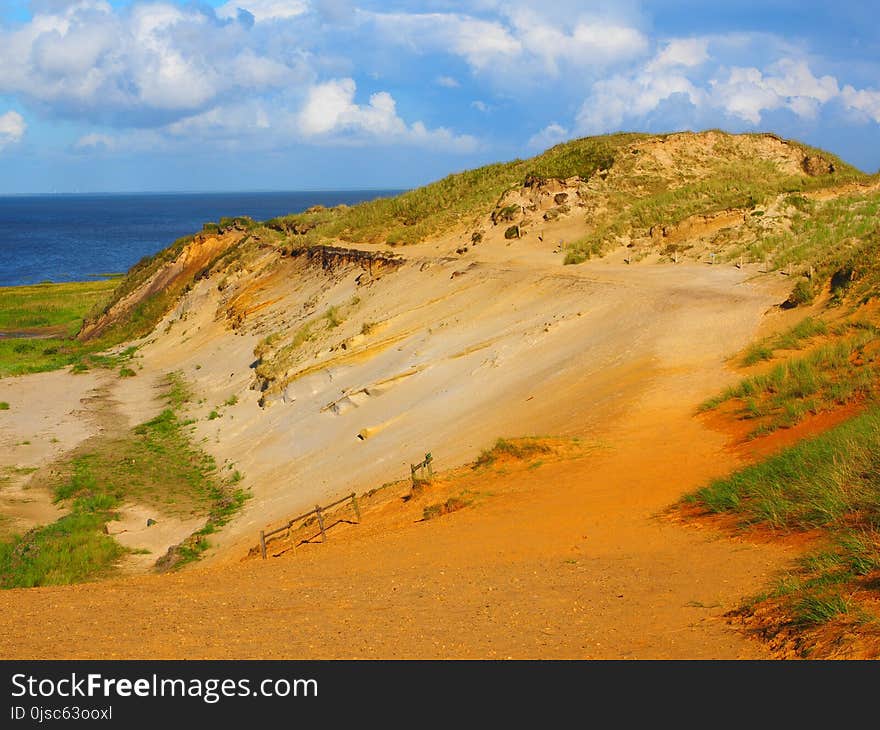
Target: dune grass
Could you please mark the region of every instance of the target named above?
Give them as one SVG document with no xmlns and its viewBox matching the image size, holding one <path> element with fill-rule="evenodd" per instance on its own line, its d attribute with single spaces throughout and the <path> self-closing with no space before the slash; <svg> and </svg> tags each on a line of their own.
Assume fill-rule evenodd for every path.
<svg viewBox="0 0 880 730">
<path fill-rule="evenodd" d="M 647 136 L 639 134 L 615 134 L 575 140 L 558 145 L 533 158 L 493 164 L 451 175 L 428 185 L 391 198 L 383 198 L 344 208 L 332 209 L 281 217 L 266 223 L 284 232 L 307 229 L 306 233 L 295 236 L 294 240 L 304 246 L 335 238 L 353 242 L 387 242 L 393 245 L 409 244 L 460 223 L 468 223 L 489 212 L 503 193 L 510 188 L 521 185 L 528 176 L 566 178 L 576 176 L 587 178 L 599 169 L 611 167 L 618 149 Z"/>
<path fill-rule="evenodd" d="M 0 332 L 13 332 L 17 330 L 35 330 L 60 327 L 67 336 L 74 336 L 81 326 L 84 316 L 96 305 L 104 301 L 118 284 L 118 279 L 107 279 L 88 282 L 56 283 L 9 287 L 0 287 Z"/>
<path fill-rule="evenodd" d="M 788 330 L 773 337 L 764 339 L 749 346 L 744 353 L 741 359 L 742 366 L 750 366 L 762 361 L 774 359 L 776 350 L 800 350 L 814 338 L 828 334 L 829 328 L 824 320 L 814 317 L 807 317 Z"/>
<path fill-rule="evenodd" d="M 859 591 L 877 592 L 880 588 L 880 416 L 880 407 L 874 406 L 864 413 L 816 437 L 799 443 L 764 461 L 717 480 L 683 499 L 685 503 L 701 506 L 710 512 L 736 515 L 744 525 L 768 525 L 779 531 L 820 530 L 826 537 L 823 546 L 802 558 L 793 571 L 785 576 L 767 593 L 750 600 L 751 605 L 769 598 L 780 600 L 792 623 L 801 627 L 814 626 L 857 610 L 852 596 Z"/>
<path fill-rule="evenodd" d="M 699 408 L 704 411 L 712 410 L 729 401 L 735 401 L 740 405 L 737 415 L 743 419 L 760 419 L 760 424 L 752 431 L 751 436 L 760 436 L 777 429 L 795 425 L 809 414 L 816 414 L 847 403 L 855 398 L 874 394 L 880 374 L 878 351 L 880 347 L 880 330 L 870 324 L 858 323 L 839 330 L 845 334 L 817 347 L 804 355 L 781 362 L 766 372 L 744 378 L 740 383 L 705 401 Z M 774 346 L 783 341 L 790 348 L 799 346 L 814 333 L 827 332 L 827 327 L 808 323 L 774 339 Z M 774 354 L 773 346 L 759 345 L 754 350 L 750 348 L 745 357 L 751 359 L 755 353 L 769 352 L 769 358 Z"/>
<path fill-rule="evenodd" d="M 474 469 L 490 466 L 500 459 L 505 457 L 520 460 L 527 460 L 535 456 L 552 453 L 553 449 L 549 446 L 533 438 L 505 439 L 499 437 L 491 449 L 483 450 L 473 464 Z"/>
<path fill-rule="evenodd" d="M 79 373 L 94 367 L 119 368 L 132 357 L 134 350 L 130 348 L 116 355 L 99 354 L 105 349 L 119 342 L 103 340 L 87 343 L 79 342 L 74 338 L 89 311 L 105 302 L 119 282 L 113 279 L 99 281 L 0 288 L 0 332 L 14 335 L 0 339 L 0 377 L 11 376 L 72 367 Z M 14 336 L 18 331 L 27 332 L 29 336 Z M 49 337 L 32 337 L 42 333 L 50 333 Z"/>
<path fill-rule="evenodd" d="M 0 587 L 6 588 L 71 583 L 96 579 L 110 574 L 127 550 L 103 532 L 104 525 L 114 520 L 120 507 L 128 501 L 157 508 L 164 514 L 184 518 L 206 515 L 206 524 L 180 549 L 179 564 L 193 560 L 208 546 L 206 537 L 229 519 L 245 500 L 245 493 L 233 484 L 241 478 L 222 480 L 213 459 L 190 443 L 189 422 L 182 419 L 175 410 L 188 398 L 186 385 L 179 375 L 173 374 L 168 378 L 165 397 L 169 407 L 157 416 L 127 432 L 94 437 L 73 454 L 55 465 L 45 485 L 54 492 L 55 501 L 71 511 L 55 523 L 35 528 L 0 545 Z"/>
</svg>

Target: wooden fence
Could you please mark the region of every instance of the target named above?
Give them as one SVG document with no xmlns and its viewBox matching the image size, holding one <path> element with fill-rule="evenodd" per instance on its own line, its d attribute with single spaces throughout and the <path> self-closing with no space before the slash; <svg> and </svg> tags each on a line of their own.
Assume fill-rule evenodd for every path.
<svg viewBox="0 0 880 730">
<path fill-rule="evenodd" d="M 317 519 L 320 531 L 322 542 L 326 542 L 327 537 L 324 518 L 325 512 L 345 502 L 351 501 L 353 508 L 359 523 L 361 518 L 360 510 L 356 494 L 353 493 L 325 506 L 316 505 L 315 508 L 290 520 L 284 525 L 276 529 L 269 531 L 260 531 L 260 552 L 263 560 L 267 559 L 267 541 L 271 537 L 291 529 L 293 525 L 315 514 Z"/>
<path fill-rule="evenodd" d="M 433 479 L 433 470 L 432 466 L 433 458 L 431 452 L 425 454 L 424 460 L 417 464 L 410 464 L 412 484 L 414 487 L 418 486 L 419 482 L 425 482 Z M 420 472 L 420 478 L 416 476 L 417 471 Z"/>
</svg>

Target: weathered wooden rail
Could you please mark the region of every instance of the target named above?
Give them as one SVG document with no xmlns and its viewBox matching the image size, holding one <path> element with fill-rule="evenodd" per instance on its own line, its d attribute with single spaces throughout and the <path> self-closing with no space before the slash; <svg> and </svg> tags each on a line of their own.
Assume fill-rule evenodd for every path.
<svg viewBox="0 0 880 730">
<path fill-rule="evenodd" d="M 326 542 L 327 537 L 324 519 L 324 514 L 332 508 L 346 502 L 351 502 L 356 517 L 359 523 L 361 518 L 360 509 L 358 502 L 356 493 L 353 493 L 325 506 L 316 505 L 315 508 L 288 521 L 285 525 L 270 531 L 260 531 L 260 551 L 262 559 L 267 559 L 267 540 L 273 536 L 289 530 L 298 522 L 304 520 L 313 515 L 315 515 L 317 519 L 322 540 L 322 542 Z"/>
<path fill-rule="evenodd" d="M 417 464 L 410 464 L 412 484 L 415 488 L 419 482 L 425 482 L 433 479 L 433 470 L 432 466 L 433 458 L 431 452 L 425 454 L 424 460 Z M 418 479 L 415 472 L 420 471 L 420 476 Z M 425 476 L 427 472 L 427 479 Z"/>
</svg>

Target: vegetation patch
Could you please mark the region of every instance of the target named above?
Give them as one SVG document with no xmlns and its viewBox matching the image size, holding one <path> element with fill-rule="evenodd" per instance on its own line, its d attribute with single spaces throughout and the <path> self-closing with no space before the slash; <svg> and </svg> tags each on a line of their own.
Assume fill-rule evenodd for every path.
<svg viewBox="0 0 880 730">
<path fill-rule="evenodd" d="M 55 501 L 70 509 L 70 513 L 50 525 L 35 528 L 0 545 L 0 586 L 5 588 L 70 583 L 95 579 L 110 574 L 127 551 L 104 532 L 104 525 L 118 518 L 118 510 L 126 501 L 155 507 L 165 514 L 186 518 L 207 514 L 207 523 L 198 533 L 200 550 L 191 555 L 181 550 L 182 560 L 192 560 L 207 546 L 206 536 L 225 523 L 244 501 L 246 493 L 234 486 L 241 477 L 222 479 L 212 458 L 193 446 L 189 434 L 190 422 L 181 419 L 176 410 L 188 397 L 186 386 L 179 374 L 173 374 L 168 378 L 165 398 L 169 405 L 161 414 L 121 435 L 94 437 L 54 467 L 45 484 L 55 494 Z"/>
<path fill-rule="evenodd" d="M 425 506 L 423 512 L 423 520 L 427 521 L 459 510 L 468 506 L 472 503 L 459 497 L 452 497 L 443 502 L 437 503 Z"/>
<path fill-rule="evenodd" d="M 764 525 L 783 533 L 814 531 L 820 547 L 799 560 L 795 570 L 784 576 L 770 591 L 749 600 L 743 610 L 749 612 L 770 601 L 785 616 L 776 629 L 792 628 L 804 630 L 843 619 L 861 621 L 872 615 L 868 607 L 880 597 L 880 407 L 875 407 L 816 437 L 801 442 L 772 457 L 712 483 L 683 499 L 684 503 L 699 506 L 708 512 L 735 515 L 744 526 Z"/>
<path fill-rule="evenodd" d="M 785 332 L 770 338 L 765 339 L 750 345 L 742 356 L 741 363 L 745 366 L 750 366 L 764 360 L 773 360 L 776 350 L 799 350 L 815 338 L 829 333 L 829 327 L 824 320 L 814 317 L 808 317 Z"/>
<path fill-rule="evenodd" d="M 700 410 L 712 410 L 730 401 L 737 404 L 736 416 L 742 419 L 755 419 L 758 424 L 749 436 L 755 437 L 795 425 L 808 415 L 826 411 L 856 399 L 871 396 L 875 391 L 879 372 L 880 330 L 870 324 L 855 321 L 836 330 L 837 337 L 802 356 L 793 357 L 774 366 L 766 372 L 750 376 L 703 403 Z M 810 321 L 779 337 L 772 344 L 760 343 L 747 350 L 743 361 L 755 362 L 762 357 L 773 359 L 775 347 L 798 348 L 805 340 L 829 330 Z"/>
<path fill-rule="evenodd" d="M 521 186 L 529 178 L 568 178 L 578 176 L 586 180 L 599 170 L 611 168 L 619 148 L 648 136 L 637 134 L 615 134 L 575 140 L 558 145 L 533 158 L 494 164 L 448 176 L 431 184 L 396 196 L 333 209 L 321 209 L 266 221 L 267 226 L 292 235 L 294 245 L 309 245 L 336 240 L 370 243 L 386 242 L 393 245 L 411 244 L 456 225 L 474 223 L 490 210 L 507 190 Z"/>
<path fill-rule="evenodd" d="M 134 353 L 133 349 L 119 355 L 98 354 L 117 342 L 98 341 L 90 343 L 78 342 L 75 337 L 89 311 L 107 300 L 116 285 L 117 280 L 11 287 L 0 288 L 0 331 L 7 335 L 0 339 L 0 377 L 18 375 L 71 367 L 78 373 L 96 367 L 117 368 Z"/>
<path fill-rule="evenodd" d="M 476 460 L 473 465 L 474 469 L 491 466 L 501 459 L 528 460 L 536 456 L 552 453 L 553 449 L 549 446 L 533 438 L 507 439 L 499 438 L 491 449 L 483 450 Z"/>
</svg>

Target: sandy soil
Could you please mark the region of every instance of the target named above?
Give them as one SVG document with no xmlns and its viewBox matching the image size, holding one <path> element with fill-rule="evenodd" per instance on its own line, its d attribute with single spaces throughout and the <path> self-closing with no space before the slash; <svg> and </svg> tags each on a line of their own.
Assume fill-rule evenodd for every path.
<svg viewBox="0 0 880 730">
<path fill-rule="evenodd" d="M 84 401 L 98 389 L 99 376 L 93 373 L 72 376 L 65 372 L 57 371 L 0 380 L 0 400 L 10 403 L 10 410 L 0 411 L 0 514 L 5 518 L 0 526 L 3 534 L 20 533 L 37 525 L 52 522 L 65 512 L 52 502 L 52 495 L 42 489 L 28 488 L 32 473 L 47 466 L 62 454 L 96 433 L 99 428 L 98 423 L 84 412 Z"/>
<path fill-rule="evenodd" d="M 590 436 L 598 428 L 625 416 L 651 386 L 644 369 L 699 371 L 687 396 L 687 408 L 727 384 L 732 376 L 721 367 L 725 356 L 745 345 L 766 310 L 779 300 L 778 283 L 746 284 L 747 271 L 691 264 L 627 266 L 613 261 L 563 269 L 552 252 L 502 245 L 503 251 L 488 245 L 473 261 L 419 258 L 363 288 L 354 282 L 362 270 L 343 271 L 328 280 L 288 261 L 272 273 L 259 297 L 275 303 L 233 334 L 215 312 L 222 309 L 216 289 L 207 283 L 198 286 L 165 335 L 143 349 L 143 364 L 151 373 L 181 368 L 202 401 L 191 410 L 198 423 L 196 439 L 223 465 L 240 469 L 253 496 L 242 515 L 218 537 L 219 549 L 242 553 L 263 526 L 355 490 L 360 492 L 407 475 L 409 465 L 431 450 L 442 469 L 469 461 L 499 437 L 545 434 Z M 302 365 L 307 369 L 276 394 L 271 408 L 259 408 L 253 367 L 255 343 L 270 332 L 296 330 L 303 319 L 290 318 L 306 300 L 318 298 L 315 312 L 356 295 L 362 299 L 358 312 L 331 334 Z M 359 332 L 364 321 L 381 322 L 379 333 L 365 339 Z M 221 406 L 233 395 L 236 405 Z M 208 420 L 213 409 L 222 417 Z"/>
<path fill-rule="evenodd" d="M 728 627 L 720 616 L 791 560 L 788 548 L 731 539 L 707 527 L 684 527 L 657 516 L 681 494 L 736 466 L 740 457 L 693 415 L 696 403 L 731 380 L 723 359 L 748 341 L 779 294 L 777 282 L 744 283 L 747 273 L 731 267 L 622 265 L 604 261 L 570 270 L 510 262 L 485 265 L 480 277 L 450 277 L 459 262 L 440 262 L 422 272 L 415 263 L 394 274 L 394 286 L 371 293 L 367 306 L 383 310 L 389 331 L 405 334 L 394 345 L 364 359 L 335 361 L 296 381 L 296 395 L 262 412 L 250 387 L 253 343 L 277 324 L 284 302 L 245 332 L 231 333 L 214 316 L 214 292 L 197 286 L 186 316 L 142 352 L 145 375 L 181 367 L 202 397 L 195 413 L 217 407 L 233 393 L 240 399 L 217 419 L 200 421 L 199 435 L 218 457 L 239 465 L 254 496 L 245 515 L 225 530 L 213 560 L 175 575 L 126 577 L 92 585 L 0 592 L 0 655 L 7 657 L 253 657 L 475 657 L 724 658 L 766 656 L 763 646 Z M 476 506 L 425 523 L 391 512 L 366 514 L 362 525 L 340 528 L 326 545 L 313 545 L 268 561 L 241 561 L 262 527 L 341 492 L 371 488 L 407 475 L 406 463 L 433 449 L 440 468 L 463 463 L 498 437 L 543 433 L 579 436 L 598 447 L 582 458 L 485 476 Z M 393 374 L 412 372 L 394 387 L 335 410 L 324 407 Z M 343 273 L 328 296 L 350 296 L 352 277 Z M 354 438 L 361 428 L 385 425 L 364 442 Z M 414 327 L 412 291 L 423 301 Z M 444 332 L 433 339 L 424 322 Z"/>
<path fill-rule="evenodd" d="M 791 556 L 784 547 L 733 540 L 715 530 L 669 523 L 656 514 L 682 492 L 731 467 L 734 457 L 723 450 L 723 439 L 674 409 L 659 412 L 650 405 L 641 415 L 607 434 L 593 453 L 578 459 L 488 474 L 478 480 L 487 496 L 474 506 L 429 522 L 398 518 L 394 510 L 366 511 L 362 524 L 331 531 L 327 544 L 305 546 L 280 558 L 200 566 L 176 575 L 142 576 L 95 585 L 0 592 L 0 652 L 5 657 L 86 657 L 245 658 L 360 657 L 756 658 L 766 656 L 763 646 L 729 628 L 721 618 L 746 592 L 758 590 Z"/>
</svg>

